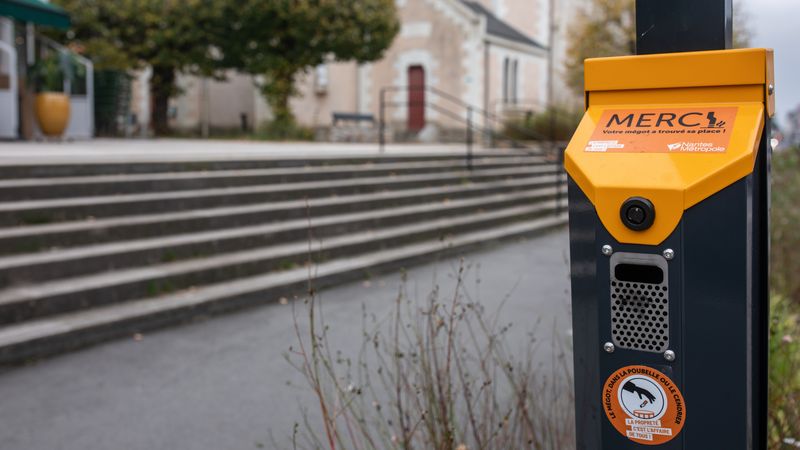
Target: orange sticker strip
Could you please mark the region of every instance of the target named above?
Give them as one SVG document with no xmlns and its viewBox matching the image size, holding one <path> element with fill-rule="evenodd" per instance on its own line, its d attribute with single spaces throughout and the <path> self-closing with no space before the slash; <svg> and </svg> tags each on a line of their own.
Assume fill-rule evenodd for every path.
<svg viewBox="0 0 800 450">
<path fill-rule="evenodd" d="M 585 148 L 585 152 L 614 153 L 722 153 L 727 151 L 739 107 L 717 107 L 713 108 L 629 109 L 612 109 L 604 111 L 590 139 Z"/>
</svg>

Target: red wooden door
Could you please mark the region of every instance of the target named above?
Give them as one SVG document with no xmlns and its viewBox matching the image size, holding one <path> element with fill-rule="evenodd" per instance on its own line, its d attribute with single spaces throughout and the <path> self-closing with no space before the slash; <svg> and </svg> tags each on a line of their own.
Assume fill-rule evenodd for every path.
<svg viewBox="0 0 800 450">
<path fill-rule="evenodd" d="M 410 66 L 408 69 L 408 80 L 409 84 L 408 101 L 408 115 L 407 126 L 410 131 L 419 131 L 425 127 L 425 73 L 422 66 Z"/>
</svg>

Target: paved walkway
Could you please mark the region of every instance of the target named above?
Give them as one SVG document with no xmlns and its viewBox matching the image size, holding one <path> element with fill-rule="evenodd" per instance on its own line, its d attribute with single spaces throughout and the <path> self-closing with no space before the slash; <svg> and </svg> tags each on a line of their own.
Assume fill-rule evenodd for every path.
<svg viewBox="0 0 800 450">
<path fill-rule="evenodd" d="M 57 142 L 0 142 L 0 165 L 77 163 L 84 162 L 162 162 L 166 161 L 243 159 L 308 158 L 327 158 L 340 156 L 419 155 L 427 154 L 462 155 L 466 152 L 465 144 L 389 144 L 381 154 L 376 143 L 320 143 L 306 142 L 288 143 L 236 140 L 157 139 L 152 140 L 130 139 L 96 139 L 89 141 Z M 476 155 L 481 153 L 480 148 L 476 148 Z M 494 155 L 501 150 L 492 150 Z"/>
<path fill-rule="evenodd" d="M 272 448 L 271 434 L 278 443 L 285 443 L 304 406 L 313 412 L 314 403 L 305 390 L 287 386 L 287 380 L 301 386 L 302 380 L 281 356 L 294 342 L 290 306 L 275 304 L 198 323 L 147 334 L 141 338 L 118 341 L 0 373 L 0 449 L 7 450 L 160 450 L 206 449 L 220 450 Z M 512 329 L 519 340 L 540 321 L 537 331 L 541 336 L 569 340 L 570 330 L 568 303 L 567 234 L 565 229 L 535 238 L 507 244 L 468 255 L 468 293 L 473 298 L 479 297 L 489 311 L 493 311 L 508 294 L 502 317 L 515 323 Z M 392 274 L 322 292 L 327 322 L 331 325 L 333 346 L 346 354 L 356 352 L 361 341 L 361 304 L 380 317 L 389 313 L 401 282 L 398 274 Z M 438 283 L 444 296 L 452 290 L 457 261 L 447 260 L 415 268 L 409 272 L 409 292 L 421 299 Z M 279 448 L 292 448 L 286 444 L 279 444 Z"/>
</svg>

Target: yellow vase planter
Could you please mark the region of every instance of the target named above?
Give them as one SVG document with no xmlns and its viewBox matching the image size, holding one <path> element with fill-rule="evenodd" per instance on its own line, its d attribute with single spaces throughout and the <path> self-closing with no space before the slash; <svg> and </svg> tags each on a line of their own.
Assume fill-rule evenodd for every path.
<svg viewBox="0 0 800 450">
<path fill-rule="evenodd" d="M 41 130 L 47 137 L 60 137 L 66 129 L 69 122 L 70 114 L 70 110 L 69 97 L 63 93 L 53 92 L 43 92 L 36 95 L 35 105 L 36 115 Z"/>
</svg>

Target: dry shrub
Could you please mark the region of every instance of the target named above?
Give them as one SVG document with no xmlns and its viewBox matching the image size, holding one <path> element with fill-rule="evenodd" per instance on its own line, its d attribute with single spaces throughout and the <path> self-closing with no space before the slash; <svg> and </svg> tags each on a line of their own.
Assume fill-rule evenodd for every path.
<svg viewBox="0 0 800 450">
<path fill-rule="evenodd" d="M 574 402 L 569 348 L 555 338 L 553 348 L 544 348 L 532 331 L 524 342 L 509 339 L 510 324 L 500 324 L 497 314 L 486 314 L 479 301 L 471 301 L 464 291 L 464 263 L 458 268 L 455 292 L 444 294 L 437 287 L 422 301 L 410 300 L 404 284 L 397 295 L 392 313 L 381 321 L 363 309 L 363 341 L 358 355 L 352 359 L 331 349 L 328 337 L 329 329 L 323 318 L 321 303 L 312 292 L 296 312 L 304 308 L 308 321 L 301 326 L 295 315 L 296 345 L 286 357 L 303 376 L 317 401 L 313 420 L 307 413 L 303 426 L 295 426 L 294 448 L 327 449 L 409 449 L 474 450 L 551 449 L 566 450 L 574 447 Z"/>
</svg>

